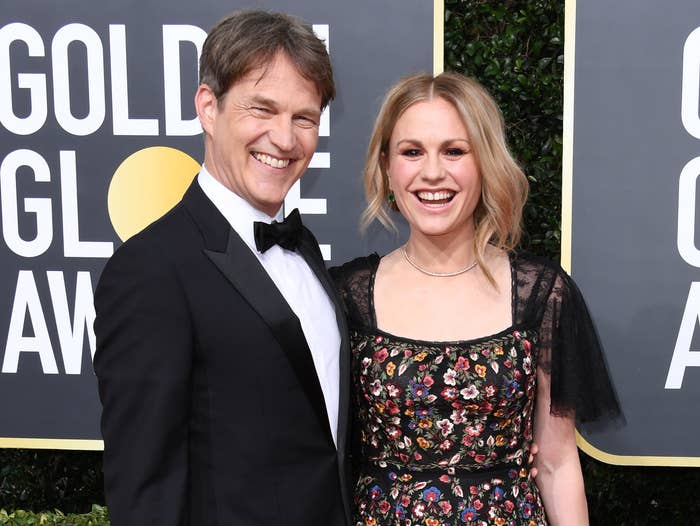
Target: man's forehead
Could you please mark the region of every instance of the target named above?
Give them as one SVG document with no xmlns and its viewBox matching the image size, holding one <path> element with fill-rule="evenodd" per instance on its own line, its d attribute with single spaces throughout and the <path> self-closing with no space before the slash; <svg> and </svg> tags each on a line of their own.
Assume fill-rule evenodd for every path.
<svg viewBox="0 0 700 526">
<path fill-rule="evenodd" d="M 272 104 L 283 100 L 287 100 L 299 94 L 299 87 L 295 89 L 293 94 L 286 86 L 299 79 L 301 84 L 306 85 L 309 96 L 320 100 L 321 95 L 315 82 L 306 78 L 298 68 L 283 54 L 279 59 L 276 55 L 273 59 L 250 68 L 244 75 L 230 86 L 228 91 L 237 86 L 255 89 L 245 95 L 246 99 L 255 100 Z"/>
</svg>

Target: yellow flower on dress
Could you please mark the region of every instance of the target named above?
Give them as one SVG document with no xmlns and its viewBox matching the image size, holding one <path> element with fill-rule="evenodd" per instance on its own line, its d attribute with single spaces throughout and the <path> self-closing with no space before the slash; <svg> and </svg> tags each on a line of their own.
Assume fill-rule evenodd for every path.
<svg viewBox="0 0 700 526">
<path fill-rule="evenodd" d="M 479 377 L 484 378 L 485 378 L 487 369 L 485 366 L 481 365 L 476 365 L 475 367 L 475 371 L 478 375 Z"/>
<path fill-rule="evenodd" d="M 418 427 L 422 429 L 428 429 L 432 427 L 433 423 L 431 419 L 430 419 L 424 418 L 426 419 L 421 419 L 418 424 Z"/>
<path fill-rule="evenodd" d="M 395 372 L 396 366 L 393 362 L 388 362 L 386 366 L 386 371 L 389 377 L 393 376 L 394 372 Z"/>
<path fill-rule="evenodd" d="M 421 362 L 426 358 L 427 354 L 427 352 L 426 351 L 422 351 L 414 356 L 413 359 L 413 360 L 417 362 Z"/>
<path fill-rule="evenodd" d="M 422 437 L 418 437 L 416 440 L 419 446 L 424 449 L 428 449 L 432 446 L 431 442 L 427 440 Z"/>
</svg>

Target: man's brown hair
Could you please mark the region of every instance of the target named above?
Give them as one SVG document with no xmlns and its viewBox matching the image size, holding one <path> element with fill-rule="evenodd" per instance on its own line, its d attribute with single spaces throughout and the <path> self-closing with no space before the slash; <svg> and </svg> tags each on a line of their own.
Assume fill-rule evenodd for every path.
<svg viewBox="0 0 700 526">
<path fill-rule="evenodd" d="M 336 96 L 331 63 L 324 43 L 314 34 L 311 26 L 294 16 L 261 10 L 243 10 L 234 12 L 221 20 L 213 27 L 205 41 L 200 59 L 199 75 L 200 83 L 208 85 L 220 102 L 230 87 L 254 69 L 263 68 L 263 76 L 265 69 L 279 52 L 283 52 L 296 67 L 301 76 L 314 83 L 321 98 L 321 110 Z"/>
</svg>

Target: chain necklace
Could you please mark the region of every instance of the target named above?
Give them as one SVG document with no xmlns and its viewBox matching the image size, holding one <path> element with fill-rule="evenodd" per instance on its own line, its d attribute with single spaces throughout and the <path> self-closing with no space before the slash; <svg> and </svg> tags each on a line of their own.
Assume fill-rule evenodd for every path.
<svg viewBox="0 0 700 526">
<path fill-rule="evenodd" d="M 464 268 L 453 272 L 441 273 L 429 271 L 421 267 L 411 260 L 408 255 L 406 249 L 406 245 L 401 247 L 402 253 L 406 261 L 414 268 L 420 272 L 427 275 L 435 277 L 451 277 L 459 275 L 467 272 L 473 269 L 477 265 L 477 261 L 475 260 L 470 264 Z"/>
</svg>

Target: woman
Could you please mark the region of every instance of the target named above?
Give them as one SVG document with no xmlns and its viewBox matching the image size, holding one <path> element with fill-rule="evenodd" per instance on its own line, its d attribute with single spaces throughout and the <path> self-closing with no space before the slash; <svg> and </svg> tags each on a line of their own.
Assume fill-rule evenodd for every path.
<svg viewBox="0 0 700 526">
<path fill-rule="evenodd" d="M 363 217 L 364 226 L 376 219 L 392 227 L 387 208 L 399 210 L 410 226 L 409 241 L 386 256 L 362 257 L 332 271 L 343 296 L 351 326 L 358 441 L 358 479 L 355 491 L 356 525 L 576 525 L 589 523 L 574 430 L 574 418 L 584 421 L 619 413 L 590 318 L 576 285 L 557 264 L 513 250 L 519 241 L 521 215 L 527 194 L 527 180 L 506 149 L 501 113 L 487 92 L 476 81 L 448 72 L 435 77 L 423 73 L 402 80 L 387 93 L 375 125 L 364 170 L 368 207 Z M 529 475 L 526 461 L 533 439 L 539 446 L 537 484 Z"/>
</svg>

